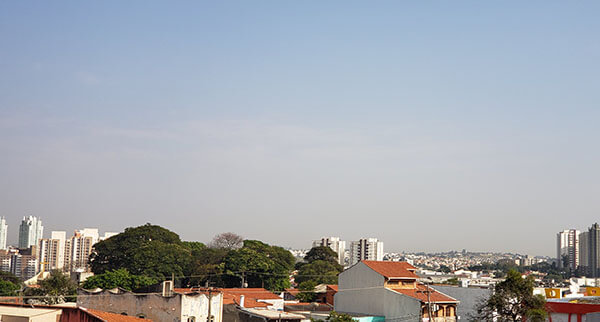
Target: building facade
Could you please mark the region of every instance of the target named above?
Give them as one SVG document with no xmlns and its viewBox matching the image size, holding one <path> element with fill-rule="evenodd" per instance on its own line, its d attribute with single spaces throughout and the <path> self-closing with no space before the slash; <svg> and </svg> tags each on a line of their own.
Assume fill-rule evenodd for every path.
<svg viewBox="0 0 600 322">
<path fill-rule="evenodd" d="M 579 264 L 579 237 L 580 231 L 573 229 L 565 230 L 557 233 L 557 262 L 558 268 L 568 268 L 574 271 L 578 268 Z"/>
<path fill-rule="evenodd" d="M 363 238 L 359 240 L 351 242 L 350 249 L 350 265 L 354 265 L 363 260 L 370 260 L 379 261 L 383 260 L 383 242 L 382 242 L 375 238 Z"/>
<path fill-rule="evenodd" d="M 345 265 L 345 256 L 346 242 L 339 239 L 339 237 L 322 237 L 321 239 L 313 241 L 313 247 L 325 246 L 330 248 L 337 253 L 338 257 L 338 263 L 343 266 Z"/>
<path fill-rule="evenodd" d="M 37 246 L 40 239 L 43 238 L 43 226 L 40 217 L 28 216 L 24 217 L 21 223 L 19 231 L 19 240 L 18 247 L 22 249 L 28 248 L 32 246 Z"/>
<path fill-rule="evenodd" d="M 42 238 L 39 243 L 38 250 L 38 256 L 40 263 L 40 271 L 48 271 L 56 269 L 64 270 L 65 266 L 66 244 L 67 239 L 66 236 L 66 232 L 62 231 L 53 231 L 51 234 L 51 238 Z"/>
<path fill-rule="evenodd" d="M 587 274 L 590 277 L 600 277 L 600 227 L 597 222 L 588 229 L 587 244 L 587 260 L 588 264 L 587 269 Z"/>
<path fill-rule="evenodd" d="M 7 226 L 5 217 L 0 217 L 0 250 L 6 250 L 7 248 L 7 240 L 8 224 Z"/>
<path fill-rule="evenodd" d="M 415 272 L 416 268 L 406 262 L 374 261 L 364 260 L 340 273 L 338 281 L 338 290 L 334 297 L 334 310 L 353 315 L 383 317 L 386 321 L 457 322 L 457 300 L 428 286 L 418 282 L 418 276 Z"/>
</svg>

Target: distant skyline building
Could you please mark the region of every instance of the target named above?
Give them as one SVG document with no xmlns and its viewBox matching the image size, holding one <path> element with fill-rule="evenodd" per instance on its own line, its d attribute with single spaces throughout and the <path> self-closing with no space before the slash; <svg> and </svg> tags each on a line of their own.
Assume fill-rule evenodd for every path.
<svg viewBox="0 0 600 322">
<path fill-rule="evenodd" d="M 66 244 L 66 231 L 51 231 L 51 238 L 43 238 L 39 240 L 38 255 L 40 266 L 40 270 L 49 271 L 56 269 L 63 270 L 65 267 L 65 257 L 67 253 Z"/>
<path fill-rule="evenodd" d="M 579 238 L 580 230 L 570 229 L 568 230 L 564 230 L 558 233 L 557 234 L 557 268 L 566 268 L 565 265 L 569 268 L 574 271 L 576 270 L 579 264 Z"/>
<path fill-rule="evenodd" d="M 39 240 L 43 238 L 43 227 L 41 219 L 38 217 L 31 216 L 27 216 L 22 219 L 19 231 L 19 240 L 18 247 L 22 249 L 27 248 L 38 245 Z"/>
<path fill-rule="evenodd" d="M 7 242 L 8 224 L 7 226 L 5 217 L 0 217 L 0 250 L 6 250 L 7 248 Z"/>
<path fill-rule="evenodd" d="M 313 241 L 313 247 L 325 246 L 330 248 L 337 253 L 338 257 L 338 263 L 343 266 L 345 265 L 345 256 L 346 242 L 339 239 L 339 237 L 322 237 L 321 239 Z"/>
<path fill-rule="evenodd" d="M 591 277 L 600 277 L 600 227 L 598 223 L 594 223 L 588 230 L 587 247 L 587 261 L 588 265 L 587 270 L 587 274 Z"/>
<path fill-rule="evenodd" d="M 363 260 L 370 260 L 383 261 L 383 242 L 378 240 L 377 238 L 363 238 L 359 240 L 351 242 L 350 247 L 350 265 L 353 265 Z"/>
<path fill-rule="evenodd" d="M 580 274 L 584 275 L 588 275 L 589 259 L 589 231 L 582 231 L 579 236 L 579 266 Z"/>
</svg>

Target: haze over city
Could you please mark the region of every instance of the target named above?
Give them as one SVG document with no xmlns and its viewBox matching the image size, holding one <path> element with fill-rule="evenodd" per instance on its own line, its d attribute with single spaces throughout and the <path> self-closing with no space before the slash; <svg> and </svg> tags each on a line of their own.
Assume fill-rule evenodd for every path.
<svg viewBox="0 0 600 322">
<path fill-rule="evenodd" d="M 28 215 L 41 216 L 46 232 L 94 227 L 114 232 L 149 222 L 169 228 L 186 240 L 208 241 L 219 232 L 232 231 L 245 237 L 297 248 L 309 248 L 311 239 L 332 235 L 349 240 L 373 236 L 385 242 L 387 251 L 441 251 L 445 250 L 508 251 L 539 255 L 555 255 L 556 232 L 569 228 L 584 229 L 598 220 L 600 184 L 598 139 L 600 110 L 598 3 L 483 2 L 437 3 L 434 8 L 422 3 L 297 2 L 180 3 L 141 2 L 40 3 L 0 2 L 0 215 L 8 218 L 9 242 L 15 242 L 21 217 Z"/>
</svg>

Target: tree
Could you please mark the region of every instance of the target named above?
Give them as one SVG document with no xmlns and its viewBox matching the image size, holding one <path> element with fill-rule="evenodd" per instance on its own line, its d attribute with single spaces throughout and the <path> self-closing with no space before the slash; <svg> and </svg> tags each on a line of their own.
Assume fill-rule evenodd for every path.
<svg viewBox="0 0 600 322">
<path fill-rule="evenodd" d="M 34 297 L 35 299 L 29 302 L 39 302 L 52 305 L 65 302 L 67 301 L 72 302 L 76 300 L 76 294 L 77 284 L 59 270 L 51 270 L 49 277 L 43 280 L 39 281 L 39 288 L 27 288 L 24 295 Z"/>
<path fill-rule="evenodd" d="M 218 248 L 231 249 L 233 250 L 241 248 L 243 245 L 244 239 L 240 236 L 231 232 L 225 232 L 227 233 L 222 233 L 214 237 L 209 246 L 212 248 Z"/>
<path fill-rule="evenodd" d="M 305 262 L 311 263 L 312 262 L 318 260 L 326 261 L 338 264 L 338 254 L 330 248 L 325 246 L 317 246 L 319 247 L 314 247 L 306 254 L 304 258 Z"/>
<path fill-rule="evenodd" d="M 159 226 L 148 224 L 132 228 L 126 228 L 124 232 L 103 241 L 96 243 L 90 258 L 91 269 L 96 275 L 123 268 L 135 275 L 143 275 L 160 280 L 173 275 L 187 275 L 190 271 L 192 260 L 191 252 L 196 248 L 182 242 L 177 234 Z"/>
<path fill-rule="evenodd" d="M 240 287 L 244 282 L 250 287 L 262 287 L 274 291 L 280 291 L 286 288 L 290 287 L 289 277 L 291 273 L 295 259 L 289 251 L 277 246 L 272 246 L 262 242 L 254 240 L 245 240 L 242 248 L 235 250 L 231 250 L 224 259 L 224 282 L 227 287 Z"/>
<path fill-rule="evenodd" d="M 350 315 L 344 313 L 340 313 L 333 311 L 331 311 L 329 315 L 326 319 L 326 321 L 331 322 L 351 322 L 355 321 L 353 319 Z"/>
<path fill-rule="evenodd" d="M 93 289 L 97 288 L 106 289 L 121 288 L 130 291 L 152 285 L 159 282 L 155 279 L 144 276 L 130 274 L 126 269 L 118 269 L 89 277 L 81 286 L 85 289 Z"/>
<path fill-rule="evenodd" d="M 13 274 L 8 272 L 0 271 L 0 296 L 12 296 L 17 295 L 18 291 L 22 288 L 22 281 L 17 277 Z"/>
<path fill-rule="evenodd" d="M 506 279 L 495 286 L 494 292 L 489 298 L 478 305 L 475 319 L 483 321 L 491 321 L 495 316 L 497 321 L 503 322 L 514 321 L 522 321 L 526 316 L 528 321 L 544 321 L 545 317 L 544 305 L 545 301 L 543 297 L 538 295 L 534 296 L 533 293 L 534 282 L 532 277 L 522 278 L 520 273 L 515 270 L 508 271 Z"/>
</svg>

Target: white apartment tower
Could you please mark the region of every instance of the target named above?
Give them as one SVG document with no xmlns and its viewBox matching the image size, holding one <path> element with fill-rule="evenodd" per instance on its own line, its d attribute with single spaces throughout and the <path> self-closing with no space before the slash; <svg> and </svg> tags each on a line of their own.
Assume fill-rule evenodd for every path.
<svg viewBox="0 0 600 322">
<path fill-rule="evenodd" d="M 6 250 L 7 248 L 7 238 L 8 226 L 7 226 L 5 217 L 1 217 L 0 220 L 0 250 Z"/>
<path fill-rule="evenodd" d="M 580 231 L 573 229 L 565 230 L 557 233 L 557 264 L 558 268 L 565 268 L 564 265 L 563 259 L 565 256 L 568 262 L 568 266 L 572 271 L 576 270 L 579 264 L 579 239 Z"/>
<path fill-rule="evenodd" d="M 19 240 L 18 247 L 22 249 L 31 247 L 32 246 L 37 246 L 39 241 L 43 236 L 43 226 L 40 217 L 28 216 L 24 217 L 20 226 L 19 235 Z"/>
<path fill-rule="evenodd" d="M 313 241 L 313 247 L 325 246 L 330 248 L 337 253 L 338 257 L 338 263 L 343 266 L 345 265 L 345 251 L 346 245 L 345 241 L 341 241 L 339 237 L 322 237 L 321 239 Z"/>
<path fill-rule="evenodd" d="M 363 238 L 359 240 L 351 242 L 350 249 L 350 265 L 353 265 L 363 260 L 372 260 L 379 261 L 383 260 L 383 243 L 376 238 Z"/>
<path fill-rule="evenodd" d="M 38 255 L 41 271 L 50 271 L 56 269 L 63 270 L 65 267 L 65 256 L 67 252 L 66 247 L 66 231 L 52 231 L 50 239 L 44 238 L 39 240 Z"/>
<path fill-rule="evenodd" d="M 71 271 L 89 271 L 89 266 L 88 261 L 92 251 L 92 246 L 99 241 L 99 236 L 98 229 L 84 228 L 83 230 L 74 232 L 74 236 L 67 240 L 66 243 L 65 266 Z"/>
</svg>

